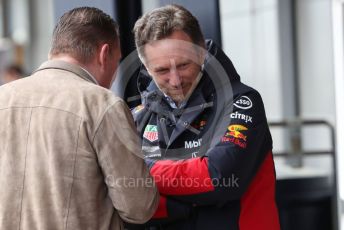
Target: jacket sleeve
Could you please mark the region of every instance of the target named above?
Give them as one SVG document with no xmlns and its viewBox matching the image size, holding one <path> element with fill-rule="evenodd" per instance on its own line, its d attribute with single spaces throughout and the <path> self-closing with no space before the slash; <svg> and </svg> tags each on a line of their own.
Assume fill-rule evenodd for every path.
<svg viewBox="0 0 344 230">
<path fill-rule="evenodd" d="M 233 109 L 229 115 L 231 119 L 222 136 L 216 145 L 207 152 L 206 156 L 177 161 L 171 160 L 145 161 L 150 167 L 153 176 L 161 194 L 172 197 L 177 200 L 185 202 L 189 202 L 195 205 L 220 205 L 232 200 L 237 200 L 245 193 L 250 183 L 272 147 L 271 138 L 266 119 L 263 103 L 260 96 L 257 91 L 252 91 L 250 94 L 242 95 L 234 103 Z"/>
<path fill-rule="evenodd" d="M 139 139 L 136 133 L 134 123 L 131 114 L 129 110 L 122 100 L 118 100 L 108 107 L 106 111 L 100 120 L 99 124 L 94 136 L 93 143 L 94 148 L 97 154 L 98 160 L 103 173 L 105 182 L 107 186 L 109 195 L 114 207 L 118 212 L 121 218 L 127 222 L 132 223 L 143 223 L 149 220 L 155 212 L 159 199 L 159 195 L 155 184 L 143 159 L 139 145 Z"/>
<path fill-rule="evenodd" d="M 188 203 L 178 201 L 166 196 L 160 195 L 160 199 L 158 207 L 155 213 L 151 219 L 143 225 L 127 224 L 126 223 L 126 228 L 132 230 L 147 229 L 144 227 L 153 226 L 159 226 L 170 223 L 175 223 L 176 221 L 189 219 L 188 218 L 191 216 L 192 212 L 192 205 Z"/>
</svg>

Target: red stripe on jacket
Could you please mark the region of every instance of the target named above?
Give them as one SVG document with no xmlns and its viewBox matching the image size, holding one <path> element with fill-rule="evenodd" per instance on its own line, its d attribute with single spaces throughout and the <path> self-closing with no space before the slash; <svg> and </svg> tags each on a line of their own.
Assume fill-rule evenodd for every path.
<svg viewBox="0 0 344 230">
<path fill-rule="evenodd" d="M 272 154 L 272 152 L 269 152 L 256 175 L 253 179 L 247 191 L 241 199 L 241 210 L 239 222 L 240 230 L 279 230 L 280 228 L 278 213 L 275 201 L 275 177 L 274 164 Z"/>
<path fill-rule="evenodd" d="M 214 191 L 214 187 L 211 180 L 208 169 L 208 158 L 194 158 L 190 159 L 177 161 L 165 160 L 156 161 L 150 171 L 161 194 L 168 195 L 189 195 L 202 193 L 212 191 Z M 165 175 L 162 177 L 159 175 Z"/>
</svg>

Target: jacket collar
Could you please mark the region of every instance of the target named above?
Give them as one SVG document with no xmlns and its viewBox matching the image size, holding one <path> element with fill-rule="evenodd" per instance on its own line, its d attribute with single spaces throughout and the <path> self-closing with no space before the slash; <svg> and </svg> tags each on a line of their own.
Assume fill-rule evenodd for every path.
<svg viewBox="0 0 344 230">
<path fill-rule="evenodd" d="M 167 101 L 163 94 L 154 83 L 153 81 L 152 81 L 148 91 L 144 91 L 142 94 L 143 105 L 147 106 L 148 110 L 156 114 L 160 114 L 160 116 L 164 116 L 165 118 L 169 118 L 172 122 L 176 122 L 175 124 L 175 128 L 168 139 L 165 138 L 166 145 L 169 146 L 187 129 L 195 132 L 190 125 L 204 110 L 206 108 L 213 105 L 212 101 L 207 102 L 205 98 L 202 90 L 202 86 L 199 88 L 197 87 L 190 97 L 187 103 L 187 107 L 182 109 L 173 109 L 169 106 Z M 165 124 L 161 124 L 161 126 L 165 126 Z M 178 117 L 178 119 L 175 118 Z"/>
<path fill-rule="evenodd" d="M 176 128 L 174 129 L 172 133 L 169 141 L 168 146 L 172 143 L 187 129 L 192 129 L 191 124 L 204 110 L 207 106 L 207 103 L 204 97 L 201 92 L 201 91 L 197 90 L 199 91 L 194 92 L 192 96 L 191 96 L 187 106 L 186 109 L 182 109 L 182 114 L 178 120 L 176 124 Z M 190 130 L 194 132 L 196 131 L 192 130 Z"/>
<path fill-rule="evenodd" d="M 85 80 L 98 85 L 98 83 L 96 79 L 87 71 L 81 67 L 77 65 L 67 62 L 59 60 L 50 60 L 45 62 L 34 72 L 36 72 L 47 69 L 58 69 L 63 70 L 74 73 L 75 74 L 79 77 Z"/>
</svg>

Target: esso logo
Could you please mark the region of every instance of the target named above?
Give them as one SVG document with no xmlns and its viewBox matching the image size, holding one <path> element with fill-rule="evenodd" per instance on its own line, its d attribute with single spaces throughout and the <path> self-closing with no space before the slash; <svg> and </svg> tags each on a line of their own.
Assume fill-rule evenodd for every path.
<svg viewBox="0 0 344 230">
<path fill-rule="evenodd" d="M 248 109 L 252 107 L 253 105 L 251 99 L 246 96 L 241 96 L 234 104 L 235 107 L 242 109 Z"/>
</svg>

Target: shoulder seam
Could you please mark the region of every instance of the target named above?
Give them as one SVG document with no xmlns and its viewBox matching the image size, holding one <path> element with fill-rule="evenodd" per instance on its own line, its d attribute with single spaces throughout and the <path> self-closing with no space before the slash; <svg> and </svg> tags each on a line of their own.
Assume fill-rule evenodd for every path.
<svg viewBox="0 0 344 230">
<path fill-rule="evenodd" d="M 94 134 L 92 135 L 91 142 L 93 144 L 95 137 L 104 118 L 109 109 L 118 103 L 123 103 L 123 101 L 119 100 L 115 100 L 115 101 L 109 104 L 104 110 L 98 121 L 96 123 L 94 131 Z"/>
</svg>

